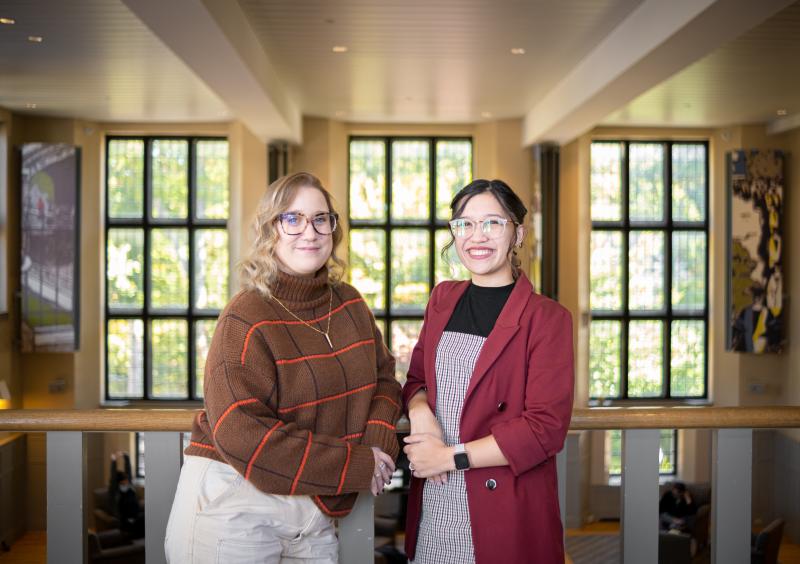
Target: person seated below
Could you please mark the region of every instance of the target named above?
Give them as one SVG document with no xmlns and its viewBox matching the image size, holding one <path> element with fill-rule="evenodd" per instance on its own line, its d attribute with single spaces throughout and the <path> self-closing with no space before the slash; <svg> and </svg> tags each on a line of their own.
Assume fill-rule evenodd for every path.
<svg viewBox="0 0 800 564">
<path fill-rule="evenodd" d="M 696 510 L 695 504 L 684 483 L 680 482 L 674 482 L 671 489 L 664 493 L 659 502 L 660 524 L 662 530 L 670 531 L 685 532 L 691 529 L 692 524 Z"/>
<path fill-rule="evenodd" d="M 144 513 L 132 484 L 132 476 L 130 459 L 127 453 L 120 451 L 111 455 L 111 463 L 109 489 L 108 497 L 110 508 L 114 510 L 120 524 L 120 531 L 132 540 L 144 537 Z M 125 470 L 120 472 L 117 467 L 118 458 L 123 458 Z"/>
</svg>

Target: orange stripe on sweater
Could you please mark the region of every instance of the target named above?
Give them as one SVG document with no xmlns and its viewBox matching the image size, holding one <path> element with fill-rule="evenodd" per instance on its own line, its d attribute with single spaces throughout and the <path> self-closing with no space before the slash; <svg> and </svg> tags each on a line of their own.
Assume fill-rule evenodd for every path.
<svg viewBox="0 0 800 564">
<path fill-rule="evenodd" d="M 347 453 L 345 462 L 342 471 L 341 475 L 340 480 L 336 494 L 338 495 L 341 493 L 344 483 L 347 469 L 348 469 L 352 447 L 351 447 L 350 443 L 346 443 L 347 445 Z"/>
<path fill-rule="evenodd" d="M 330 353 L 317 354 L 304 356 L 292 359 L 276 360 L 277 365 L 291 364 L 301 362 L 307 360 L 335 357 L 355 348 L 374 343 L 374 339 L 366 339 L 368 340 L 359 341 L 341 349 Z"/>
<path fill-rule="evenodd" d="M 189 445 L 193 446 L 214 451 L 216 451 L 216 450 L 213 446 L 200 443 L 195 441 L 191 441 Z"/>
<path fill-rule="evenodd" d="M 277 409 L 279 413 L 287 413 L 299 409 L 338 399 L 366 390 L 376 387 L 376 383 L 372 383 L 361 387 L 331 396 L 328 396 L 320 399 L 307 402 L 290 407 Z"/>
<path fill-rule="evenodd" d="M 257 402 L 259 400 L 256 398 L 249 398 L 244 400 L 240 400 L 230 405 L 220 417 L 217 421 L 214 427 L 213 431 L 213 435 L 215 436 L 219 426 L 226 417 L 238 406 Z"/>
<path fill-rule="evenodd" d="M 316 501 L 324 507 L 328 515 L 333 516 L 339 516 L 346 515 L 352 510 L 346 510 L 334 511 L 328 508 L 328 507 L 322 500 L 319 496 L 315 496 Z"/>
<path fill-rule="evenodd" d="M 279 427 L 284 424 L 282 421 L 278 421 L 274 426 L 267 431 L 257 447 L 250 460 L 247 466 L 245 475 L 245 479 L 249 479 L 250 474 L 255 461 L 265 444 L 268 440 L 272 433 Z"/>
<path fill-rule="evenodd" d="M 372 398 L 374 399 L 383 399 L 390 402 L 394 406 L 399 409 L 401 407 L 400 406 L 396 401 L 389 397 L 384 395 L 377 395 Z"/>
<path fill-rule="evenodd" d="M 364 433 L 362 432 L 358 432 L 360 433 L 356 433 L 347 435 L 341 437 L 342 440 L 349 440 L 362 437 Z"/>
<path fill-rule="evenodd" d="M 306 447 L 300 466 L 292 484 L 290 491 L 290 495 L 293 495 L 296 490 L 301 475 L 304 469 L 309 453 L 312 442 L 312 433 L 309 431 L 308 441 Z"/>
<path fill-rule="evenodd" d="M 244 365 L 246 353 L 251 335 L 258 327 L 266 325 L 300 325 L 304 322 L 293 320 L 263 320 L 252 325 L 246 335 L 241 356 L 241 364 Z M 352 304 L 364 301 L 363 297 L 347 300 L 329 313 L 315 319 L 306 321 L 306 323 L 316 323 L 326 319 L 330 316 L 342 310 L 346 307 Z"/>
<path fill-rule="evenodd" d="M 396 427 L 384 421 L 380 420 L 367 420 L 367 425 L 371 424 L 380 425 L 385 427 L 391 430 L 396 430 Z"/>
</svg>

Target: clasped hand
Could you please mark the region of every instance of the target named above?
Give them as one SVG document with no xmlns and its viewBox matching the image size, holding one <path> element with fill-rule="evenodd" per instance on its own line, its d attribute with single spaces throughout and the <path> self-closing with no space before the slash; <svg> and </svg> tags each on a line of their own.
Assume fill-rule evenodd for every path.
<svg viewBox="0 0 800 564">
<path fill-rule="evenodd" d="M 387 454 L 377 447 L 372 447 L 375 463 L 371 487 L 371 493 L 375 496 L 379 495 L 383 490 L 386 485 L 390 483 L 391 477 L 395 470 L 395 464 L 393 459 Z"/>
<path fill-rule="evenodd" d="M 408 457 L 413 475 L 419 478 L 427 478 L 437 484 L 447 483 L 447 472 L 454 469 L 454 465 L 451 448 L 446 445 L 440 437 L 432 433 L 413 433 L 404 439 L 405 444 L 404 451 Z"/>
</svg>

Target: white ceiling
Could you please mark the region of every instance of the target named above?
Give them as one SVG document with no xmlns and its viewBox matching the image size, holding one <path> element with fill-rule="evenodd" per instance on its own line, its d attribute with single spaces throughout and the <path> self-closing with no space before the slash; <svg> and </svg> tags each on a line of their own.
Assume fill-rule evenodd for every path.
<svg viewBox="0 0 800 564">
<path fill-rule="evenodd" d="M 226 105 L 201 81 L 135 16 L 119 0 L 0 0 L 0 16 L 16 19 L 15 25 L 0 25 L 0 106 L 21 112 L 109 121 L 219 121 L 231 118 Z M 30 34 L 43 37 L 42 43 L 30 43 L 27 38 Z M 36 103 L 36 109 L 27 107 Z"/>
<path fill-rule="evenodd" d="M 720 47 L 608 116 L 602 122 L 607 125 L 650 126 L 654 125 L 683 126 L 723 126 L 738 123 L 762 123 L 775 119 L 778 110 L 786 110 L 790 116 L 800 112 L 800 2 L 790 6 L 738 38 Z"/>
<path fill-rule="evenodd" d="M 326 0 L 238 0 L 242 8 L 289 90 L 297 95 L 304 113 L 360 121 L 452 122 L 478 121 L 486 111 L 494 117 L 519 117 L 560 80 L 567 71 L 590 52 L 642 0 L 434 0 L 352 0 L 333 2 Z M 332 53 L 332 46 L 347 46 L 347 53 Z M 525 48 L 525 55 L 512 55 L 510 48 Z"/>
<path fill-rule="evenodd" d="M 166 0 L 0 0 L 0 17 L 16 18 L 16 25 L 0 25 L 0 106 L 16 111 L 106 121 L 220 121 L 239 118 L 263 139 L 278 138 L 300 141 L 300 114 L 363 122 L 470 122 L 502 118 L 526 118 L 525 144 L 550 139 L 562 142 L 595 124 L 708 126 L 770 120 L 778 109 L 786 109 L 793 120 L 800 112 L 800 0 L 575 0 Z M 29 43 L 28 35 L 43 35 L 43 43 Z M 334 45 L 346 45 L 347 53 L 332 53 Z M 524 56 L 511 55 L 510 48 L 525 48 Z"/>
</svg>

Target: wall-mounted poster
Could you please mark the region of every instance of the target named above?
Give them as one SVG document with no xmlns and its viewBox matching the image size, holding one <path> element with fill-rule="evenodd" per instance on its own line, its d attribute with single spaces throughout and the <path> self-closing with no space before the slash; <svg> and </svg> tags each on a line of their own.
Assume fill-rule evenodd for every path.
<svg viewBox="0 0 800 564">
<path fill-rule="evenodd" d="M 22 196 L 21 201 L 21 347 L 23 352 L 68 352 L 77 350 L 79 345 L 79 303 L 79 149 L 71 145 L 32 143 L 21 146 Z"/>
<path fill-rule="evenodd" d="M 728 154 L 729 196 L 728 231 L 728 265 L 730 276 L 728 283 L 728 330 L 727 349 L 735 351 L 758 353 L 773 353 L 781 351 L 784 344 L 782 291 L 783 287 L 782 268 L 782 230 L 784 175 L 784 154 L 780 151 L 737 150 Z"/>
</svg>

